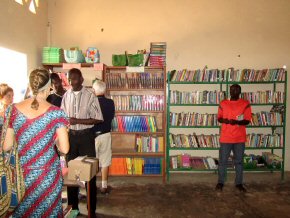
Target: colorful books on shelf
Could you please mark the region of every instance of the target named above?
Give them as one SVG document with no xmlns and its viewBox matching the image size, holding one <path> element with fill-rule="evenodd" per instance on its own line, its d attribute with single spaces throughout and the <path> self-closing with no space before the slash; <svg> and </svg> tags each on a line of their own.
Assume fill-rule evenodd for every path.
<svg viewBox="0 0 290 218">
<path fill-rule="evenodd" d="M 285 145 L 283 145 L 284 139 L 284 135 L 282 134 L 256 134 L 252 133 L 254 134 L 248 134 L 247 136 L 246 147 L 259 148 L 281 148 Z"/>
<path fill-rule="evenodd" d="M 122 88 L 133 89 L 163 89 L 164 87 L 164 74 L 160 72 L 152 73 L 146 73 L 148 72 L 140 73 L 133 73 L 117 72 L 115 73 L 109 73 L 105 75 L 106 77 L 107 84 L 106 84 L 108 89 L 114 89 L 114 88 L 118 89 Z"/>
<path fill-rule="evenodd" d="M 162 95 L 111 95 L 111 98 L 114 102 L 116 111 L 163 111 L 164 109 L 164 96 Z"/>
<path fill-rule="evenodd" d="M 217 114 L 202 114 L 195 112 L 188 112 L 186 113 L 182 112 L 178 113 L 170 112 L 170 122 L 169 122 L 171 126 L 215 126 L 219 125 L 217 119 Z"/>
<path fill-rule="evenodd" d="M 250 125 L 253 126 L 276 126 L 283 125 L 283 116 L 281 113 L 273 112 L 262 111 L 260 112 L 253 114 L 252 113 L 252 117 Z"/>
<path fill-rule="evenodd" d="M 172 71 L 170 74 L 170 81 L 175 82 L 221 82 L 225 81 L 227 70 L 211 69 L 207 69 L 206 66 L 203 70 L 197 69 L 199 70 L 187 70 L 187 69 L 176 71 Z"/>
<path fill-rule="evenodd" d="M 171 148 L 218 148 L 219 146 L 219 134 L 203 135 L 205 134 L 197 135 L 195 133 L 187 135 L 183 134 L 175 134 L 169 133 L 169 144 Z"/>
<path fill-rule="evenodd" d="M 166 42 L 152 42 L 150 45 L 150 50 L 149 65 L 152 66 L 166 66 Z"/>
<path fill-rule="evenodd" d="M 137 135 L 136 138 L 136 146 L 135 151 L 138 152 L 163 152 L 164 148 L 163 150 L 164 144 L 163 146 L 164 141 L 162 136 L 151 136 Z"/>
<path fill-rule="evenodd" d="M 157 174 L 161 174 L 161 158 L 150 158 L 152 157 L 140 158 L 131 157 L 117 158 L 113 157 L 111 166 L 109 168 L 109 174 L 112 175 L 144 175 Z"/>
<path fill-rule="evenodd" d="M 206 91 L 208 90 L 202 91 L 194 91 L 190 92 L 174 90 L 170 90 L 170 103 L 173 104 L 218 104 L 223 100 L 226 98 L 226 92 L 224 91 L 216 91 L 218 90 L 212 91 Z"/>
<path fill-rule="evenodd" d="M 116 115 L 112 121 L 112 131 L 115 132 L 157 132 L 157 128 L 156 117 L 154 116 L 139 116 L 123 115 L 125 116 Z"/>
<path fill-rule="evenodd" d="M 229 70 L 228 77 L 228 81 L 245 82 L 270 82 L 281 81 L 285 81 L 285 76 L 286 72 L 284 68 L 270 69 L 257 70 L 251 69 L 244 69 L 242 70 L 230 68 Z"/>
<path fill-rule="evenodd" d="M 266 91 L 249 92 L 245 92 L 241 93 L 241 98 L 247 100 L 252 104 L 261 104 L 280 103 L 280 104 L 284 103 L 285 95 L 285 93 L 279 91 L 275 92 L 272 90 L 264 90 Z"/>
<path fill-rule="evenodd" d="M 176 155 L 170 156 L 170 168 L 174 170 L 179 169 L 185 169 L 192 170 L 197 169 L 201 170 L 212 169 L 217 169 L 217 161 L 215 158 L 209 157 L 205 157 L 191 156 L 188 154 L 180 154 Z"/>
<path fill-rule="evenodd" d="M 202 134 L 198 135 L 194 133 L 192 134 L 187 135 L 183 134 L 175 134 L 169 133 L 169 142 L 170 148 L 218 148 L 220 147 L 219 140 L 219 134 L 215 134 L 207 135 Z M 253 133 L 251 134 L 247 134 L 246 139 L 246 144 L 245 142 L 246 147 L 251 148 L 281 148 L 283 147 L 284 135 L 282 134 L 257 134 Z"/>
</svg>

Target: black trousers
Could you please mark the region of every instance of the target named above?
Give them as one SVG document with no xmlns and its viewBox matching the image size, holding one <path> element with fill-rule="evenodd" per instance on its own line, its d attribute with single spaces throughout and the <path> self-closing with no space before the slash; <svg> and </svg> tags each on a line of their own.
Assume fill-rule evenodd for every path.
<svg viewBox="0 0 290 218">
<path fill-rule="evenodd" d="M 70 131 L 69 133 L 69 137 L 70 149 L 67 155 L 67 160 L 69 161 L 79 156 L 83 156 L 87 155 L 89 157 L 94 157 L 96 156 L 95 149 L 95 142 L 94 140 L 95 138 L 93 134 L 90 130 L 91 129 L 87 129 L 83 130 L 75 131 Z M 87 211 L 93 215 L 94 215 L 96 210 L 97 196 L 96 197 L 97 192 L 96 187 L 96 177 L 97 176 L 93 177 L 89 183 L 90 185 L 90 205 L 91 211 Z M 78 202 L 79 204 L 78 198 L 79 188 L 77 187 L 67 187 L 68 199 L 68 205 L 72 205 L 72 209 L 78 209 Z M 87 185 L 86 183 L 86 187 L 87 189 Z"/>
</svg>

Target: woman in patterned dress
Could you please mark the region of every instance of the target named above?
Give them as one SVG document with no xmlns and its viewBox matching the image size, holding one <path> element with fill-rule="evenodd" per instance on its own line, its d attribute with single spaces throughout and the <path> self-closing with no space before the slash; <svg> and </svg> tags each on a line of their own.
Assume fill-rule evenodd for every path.
<svg viewBox="0 0 290 218">
<path fill-rule="evenodd" d="M 14 136 L 18 145 L 18 149 L 21 167 L 22 166 L 25 183 L 25 193 L 24 197 L 12 214 L 12 217 L 63 217 L 61 199 L 61 193 L 63 181 L 61 171 L 60 162 L 54 145 L 57 138 L 59 142 L 58 150 L 66 155 L 69 149 L 69 144 L 67 128 L 68 124 L 68 119 L 63 110 L 50 104 L 46 101 L 50 88 L 50 79 L 49 72 L 44 69 L 38 69 L 31 72 L 29 79 L 30 87 L 33 93 L 33 97 L 11 106 L 12 111 L 9 124 L 4 141 L 3 150 L 7 151 L 11 149 Z M 6 116 L 9 115 L 6 110 Z"/>
<path fill-rule="evenodd" d="M 1 134 L 3 124 L 4 116 L 5 111 L 9 105 L 13 103 L 13 98 L 14 94 L 13 89 L 6 84 L 5 83 L 1 83 L 3 84 L 0 84 L 0 136 Z"/>
</svg>

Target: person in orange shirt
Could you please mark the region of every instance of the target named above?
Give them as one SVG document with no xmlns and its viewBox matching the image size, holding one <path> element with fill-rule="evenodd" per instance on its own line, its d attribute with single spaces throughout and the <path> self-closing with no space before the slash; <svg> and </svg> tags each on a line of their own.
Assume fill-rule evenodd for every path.
<svg viewBox="0 0 290 218">
<path fill-rule="evenodd" d="M 224 185 L 227 163 L 230 154 L 233 150 L 234 161 L 236 176 L 235 181 L 235 185 L 238 190 L 242 192 L 247 192 L 243 184 L 243 159 L 245 147 L 246 137 L 246 126 L 250 123 L 252 111 L 249 101 L 240 98 L 241 90 L 241 86 L 237 84 L 233 84 L 230 88 L 230 99 L 224 100 L 220 103 L 218 111 L 218 121 L 221 123 L 220 138 L 219 163 L 218 168 L 218 183 L 215 190 L 222 191 Z"/>
</svg>

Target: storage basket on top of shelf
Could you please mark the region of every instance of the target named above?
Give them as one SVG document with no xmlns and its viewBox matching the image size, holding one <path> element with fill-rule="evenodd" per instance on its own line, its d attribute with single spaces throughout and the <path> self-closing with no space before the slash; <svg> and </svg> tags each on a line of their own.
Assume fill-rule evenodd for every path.
<svg viewBox="0 0 290 218">
<path fill-rule="evenodd" d="M 85 61 L 85 59 L 84 55 L 83 55 L 81 50 L 64 50 L 64 54 L 66 62 L 69 63 L 84 63 Z"/>
</svg>

